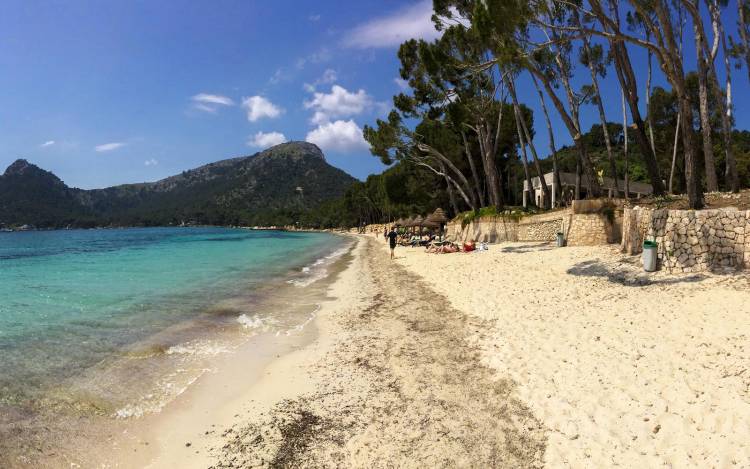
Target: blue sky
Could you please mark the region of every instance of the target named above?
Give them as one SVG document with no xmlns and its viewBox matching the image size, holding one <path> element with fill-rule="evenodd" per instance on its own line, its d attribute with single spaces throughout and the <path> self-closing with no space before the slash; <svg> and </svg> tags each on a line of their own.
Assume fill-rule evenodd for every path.
<svg viewBox="0 0 750 469">
<path fill-rule="evenodd" d="M 69 185 L 85 188 L 154 180 L 212 161 L 252 153 L 284 140 L 310 140 L 322 146 L 330 162 L 361 179 L 384 168 L 371 154 L 358 131 L 389 111 L 393 94 L 399 93 L 397 47 L 406 37 L 437 37 L 430 23 L 431 1 L 388 0 L 347 2 L 331 1 L 304 2 L 287 0 L 263 1 L 57 1 L 5 0 L 0 18 L 0 170 L 18 158 L 25 158 L 57 174 Z M 748 90 L 745 70 L 735 72 L 735 94 L 739 128 L 749 127 L 742 113 Z M 612 72 L 603 87 L 610 120 L 619 121 L 619 91 Z M 542 116 L 538 111 L 536 144 L 543 155 L 548 151 Z M 538 98 L 522 79 L 519 90 L 522 100 L 538 110 Z M 561 123 L 555 116 L 558 145 L 571 142 Z M 583 114 L 583 127 L 588 129 L 598 116 L 590 105 Z M 643 73 L 642 54 L 634 53 L 637 69 Z"/>
</svg>

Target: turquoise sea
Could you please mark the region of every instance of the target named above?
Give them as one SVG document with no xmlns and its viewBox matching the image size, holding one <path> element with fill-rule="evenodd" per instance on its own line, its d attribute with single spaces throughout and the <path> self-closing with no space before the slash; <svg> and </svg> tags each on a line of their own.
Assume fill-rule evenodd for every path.
<svg viewBox="0 0 750 469">
<path fill-rule="evenodd" d="M 326 275 L 326 266 L 345 251 L 346 243 L 341 237 L 323 233 L 303 233 L 214 228 L 136 228 L 130 229 L 0 233 L 0 412 L 9 408 L 29 408 L 73 402 L 79 406 L 83 396 L 89 396 L 88 405 L 100 412 L 125 416 L 138 415 L 160 404 L 150 397 L 159 386 L 166 392 L 190 382 L 198 375 L 176 376 L 175 371 L 164 367 L 169 358 L 171 368 L 187 371 L 186 357 L 221 353 L 232 341 L 218 341 L 209 334 L 215 332 L 248 333 L 275 327 L 278 331 L 303 324 L 314 305 L 304 304 L 304 289 Z M 285 288 L 300 292 L 270 304 L 268 298 Z M 290 315 L 289 311 L 303 311 L 298 316 Z"/>
</svg>

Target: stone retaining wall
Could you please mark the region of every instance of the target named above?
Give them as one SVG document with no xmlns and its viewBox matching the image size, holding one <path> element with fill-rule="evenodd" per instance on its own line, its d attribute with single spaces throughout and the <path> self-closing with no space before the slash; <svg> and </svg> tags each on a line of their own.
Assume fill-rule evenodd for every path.
<svg viewBox="0 0 750 469">
<path fill-rule="evenodd" d="M 634 254 L 641 252 L 644 239 L 658 242 L 657 255 L 660 267 L 670 272 L 695 272 L 728 269 L 742 269 L 750 265 L 750 211 L 739 211 L 735 209 L 707 210 L 675 210 L 637 208 L 625 210 L 623 225 L 623 237 L 621 245 L 624 252 Z"/>
<path fill-rule="evenodd" d="M 584 246 L 601 245 L 619 242 L 621 237 L 621 216 L 613 215 L 609 216 L 597 213 L 598 214 L 576 214 L 570 217 L 570 223 L 567 235 L 567 244 L 571 246 Z"/>
<path fill-rule="evenodd" d="M 564 222 L 569 213 L 568 209 L 554 212 L 524 217 L 518 222 L 518 241 L 555 241 L 557 232 L 564 232 Z"/>
<path fill-rule="evenodd" d="M 447 237 L 455 242 L 466 242 L 472 240 L 476 242 L 486 242 L 493 243 L 518 240 L 518 224 L 515 220 L 498 217 L 483 217 L 485 218 L 476 219 L 464 226 L 458 221 L 449 222 L 446 226 Z"/>
<path fill-rule="evenodd" d="M 555 241 L 557 232 L 564 232 L 568 245 L 595 245 L 619 242 L 620 238 L 620 218 L 616 216 L 614 224 L 607 216 L 600 213 L 575 213 L 570 209 L 566 209 L 537 215 L 525 216 L 519 220 L 499 217 L 487 217 L 476 220 L 462 227 L 460 221 L 452 221 L 447 226 L 447 233 L 449 238 L 457 242 L 472 240 L 479 242 L 528 241 Z"/>
</svg>

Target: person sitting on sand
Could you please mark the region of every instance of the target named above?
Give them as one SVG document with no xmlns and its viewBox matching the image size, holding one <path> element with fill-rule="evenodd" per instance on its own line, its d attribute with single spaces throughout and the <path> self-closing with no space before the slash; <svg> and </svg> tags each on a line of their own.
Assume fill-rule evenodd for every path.
<svg viewBox="0 0 750 469">
<path fill-rule="evenodd" d="M 463 251 L 466 252 L 471 252 L 475 250 L 476 248 L 476 246 L 473 240 L 471 240 L 463 244 Z"/>
<path fill-rule="evenodd" d="M 397 242 L 398 234 L 395 229 L 395 227 L 391 229 L 391 230 L 387 235 L 390 245 L 390 258 L 394 260 L 394 255 Z"/>
</svg>

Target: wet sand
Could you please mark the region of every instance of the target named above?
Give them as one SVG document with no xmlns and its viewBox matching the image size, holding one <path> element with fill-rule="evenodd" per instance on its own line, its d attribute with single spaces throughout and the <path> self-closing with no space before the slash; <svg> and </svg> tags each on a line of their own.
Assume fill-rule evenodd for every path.
<svg viewBox="0 0 750 469">
<path fill-rule="evenodd" d="M 274 355 L 253 360 L 249 350 L 213 361 L 213 369 L 155 418 L 112 438 L 116 450 L 106 455 L 92 451 L 108 467 L 197 468 L 304 467 L 750 467 L 750 381 L 747 342 L 750 330 L 747 274 L 675 276 L 642 273 L 635 258 L 621 256 L 613 246 L 557 249 L 544 243 L 511 243 L 491 246 L 488 253 L 432 255 L 421 249 L 397 248 L 397 259 L 391 262 L 382 239 L 362 235 L 333 278 L 316 319 L 296 338 L 273 350 Z"/>
<path fill-rule="evenodd" d="M 545 428 L 518 398 L 515 384 L 482 363 L 475 336 L 487 328 L 485 323 L 450 306 L 446 298 L 429 288 L 419 277 L 388 259 L 386 249 L 373 239 L 361 238 L 348 266 L 328 292 L 332 300 L 324 304 L 316 320 L 318 338 L 306 347 L 279 358 L 262 371 L 262 379 L 215 415 L 207 416 L 204 424 L 181 434 L 182 440 L 161 451 L 150 467 L 457 467 L 541 467 L 545 449 Z"/>
<path fill-rule="evenodd" d="M 159 426 L 139 435 L 139 446 L 129 446 L 114 467 L 215 467 L 541 467 L 545 453 L 545 429 L 518 397 L 515 383 L 483 364 L 475 335 L 482 335 L 488 324 L 454 308 L 416 275 L 388 259 L 385 246 L 370 238 L 360 238 L 345 270 L 338 275 L 314 323 L 314 336 L 309 343 L 285 351 L 257 372 L 251 385 L 241 377 L 254 375 L 235 360 L 228 360 L 219 371 L 185 393 L 160 419 Z M 136 459 L 123 456 L 134 448 L 142 452 Z"/>
</svg>

